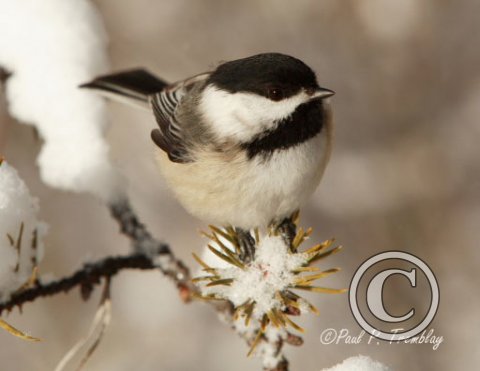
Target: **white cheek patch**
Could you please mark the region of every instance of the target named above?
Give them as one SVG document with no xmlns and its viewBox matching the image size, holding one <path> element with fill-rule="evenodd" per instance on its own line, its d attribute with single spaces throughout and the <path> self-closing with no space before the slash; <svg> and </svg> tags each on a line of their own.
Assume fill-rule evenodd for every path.
<svg viewBox="0 0 480 371">
<path fill-rule="evenodd" d="M 310 98 L 306 93 L 302 91 L 293 96 L 277 102 L 253 93 L 239 92 L 233 94 L 210 85 L 204 90 L 200 103 L 200 110 L 206 122 L 217 135 L 221 138 L 232 138 L 241 141 L 247 141 L 266 130 L 274 127 L 275 123 L 291 115 L 295 110 L 297 106 L 308 101 Z"/>
</svg>

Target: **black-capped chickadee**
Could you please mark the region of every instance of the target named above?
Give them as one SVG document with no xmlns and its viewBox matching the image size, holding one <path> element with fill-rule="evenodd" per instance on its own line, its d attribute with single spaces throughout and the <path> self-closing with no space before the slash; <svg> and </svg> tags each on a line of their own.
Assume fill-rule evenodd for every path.
<svg viewBox="0 0 480 371">
<path fill-rule="evenodd" d="M 216 69 L 173 84 L 168 84 L 142 69 L 138 69 L 100 77 L 82 87 L 98 89 L 106 95 L 152 110 L 158 125 L 151 133 L 152 140 L 159 148 L 157 155 L 160 170 L 179 201 L 190 213 L 207 222 L 223 226 L 230 225 L 247 230 L 284 219 L 306 202 L 319 184 L 330 155 L 332 134 L 331 114 L 327 98 L 333 95 L 332 91 L 319 86 L 314 72 L 305 63 L 293 57 L 277 53 L 265 53 L 221 64 Z"/>
</svg>

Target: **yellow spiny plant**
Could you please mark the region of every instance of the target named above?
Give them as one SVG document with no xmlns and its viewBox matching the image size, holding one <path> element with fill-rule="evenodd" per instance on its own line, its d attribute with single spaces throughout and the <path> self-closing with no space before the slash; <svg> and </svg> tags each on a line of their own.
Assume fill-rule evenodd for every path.
<svg viewBox="0 0 480 371">
<path fill-rule="evenodd" d="M 249 262 L 244 262 L 242 258 L 242 250 L 238 232 L 234 227 L 221 228 L 209 226 L 210 231 L 201 233 L 210 240 L 207 246 L 208 250 L 221 260 L 221 266 L 217 267 L 207 263 L 197 255 L 193 254 L 205 274 L 192 280 L 199 285 L 201 294 L 197 297 L 206 300 L 230 300 L 234 307 L 234 321 L 244 317 L 244 325 L 248 327 L 252 320 L 257 322 L 258 331 L 249 353 L 251 354 L 269 326 L 281 329 L 289 327 L 304 333 L 304 329 L 290 319 L 289 315 L 299 315 L 305 312 L 319 313 L 316 307 L 294 291 L 298 290 L 319 293 L 344 293 L 347 289 L 335 289 L 315 285 L 316 281 L 339 271 L 339 267 L 323 270 L 314 265 L 340 250 L 342 246 L 333 246 L 334 239 L 330 239 L 304 250 L 301 249 L 312 233 L 312 228 L 305 229 L 299 227 L 293 239 L 288 241 L 277 226 L 271 225 L 263 237 L 258 229 L 253 230 L 251 234 L 255 249 L 255 258 Z M 296 227 L 298 223 L 298 212 L 290 217 Z"/>
</svg>

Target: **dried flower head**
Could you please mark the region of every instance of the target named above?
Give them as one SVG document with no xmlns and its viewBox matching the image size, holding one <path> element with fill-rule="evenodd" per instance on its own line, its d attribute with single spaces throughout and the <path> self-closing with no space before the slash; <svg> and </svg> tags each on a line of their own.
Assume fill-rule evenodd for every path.
<svg viewBox="0 0 480 371">
<path fill-rule="evenodd" d="M 290 315 L 299 315 L 305 312 L 318 314 L 318 310 L 304 298 L 299 295 L 298 291 L 306 291 L 322 293 L 343 293 L 346 289 L 333 289 L 314 285 L 315 281 L 338 271 L 338 267 L 322 271 L 313 264 L 339 251 L 342 246 L 332 247 L 333 239 L 325 241 L 301 252 L 300 247 L 311 235 L 312 229 L 299 228 L 294 238 L 290 239 L 275 226 L 271 226 L 263 236 L 257 228 L 250 235 L 255 252 L 252 260 L 245 262 L 241 237 L 236 229 L 230 227 L 222 229 L 210 225 L 210 233 L 204 233 L 211 241 L 207 246 L 210 253 L 221 259 L 222 264 L 209 264 L 203 259 L 194 254 L 194 257 L 201 266 L 206 274 L 193 279 L 199 286 L 202 298 L 208 300 L 229 300 L 234 306 L 234 319 L 237 324 L 242 320 L 247 328 L 251 322 L 255 322 L 253 329 L 258 328 L 256 338 L 251 347 L 251 352 L 266 333 L 267 328 L 274 327 L 281 330 L 289 326 L 301 332 L 305 331 L 290 319 Z"/>
</svg>

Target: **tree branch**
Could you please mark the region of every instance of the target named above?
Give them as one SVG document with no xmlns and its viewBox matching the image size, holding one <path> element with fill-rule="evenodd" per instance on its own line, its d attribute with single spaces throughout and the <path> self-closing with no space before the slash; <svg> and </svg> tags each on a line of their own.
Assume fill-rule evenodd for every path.
<svg viewBox="0 0 480 371">
<path fill-rule="evenodd" d="M 187 302 L 191 300 L 193 294 L 198 291 L 191 281 L 191 276 L 188 268 L 181 260 L 177 259 L 168 245 L 154 238 L 142 223 L 138 220 L 129 203 L 125 198 L 110 205 L 111 216 L 118 222 L 121 232 L 131 240 L 132 248 L 135 252 L 143 254 L 151 259 L 153 263 L 160 271 L 174 282 L 179 290 L 180 295 L 183 301 Z"/>
<path fill-rule="evenodd" d="M 157 268 L 152 263 L 151 259 L 140 253 L 135 253 L 131 255 L 115 257 L 108 257 L 94 263 L 88 263 L 70 276 L 62 279 L 44 284 L 40 281 L 36 280 L 33 286 L 13 294 L 8 302 L 0 303 L 0 314 L 5 310 L 9 311 L 15 307 L 20 307 L 27 302 L 31 302 L 41 297 L 51 296 L 62 292 L 66 293 L 79 285 L 84 300 L 88 299 L 95 285 L 100 284 L 102 278 L 109 278 L 115 275 L 124 269 L 138 269 L 145 270 Z"/>
<path fill-rule="evenodd" d="M 158 268 L 176 284 L 182 299 L 187 302 L 191 299 L 193 295 L 199 292 L 197 287 L 191 283 L 191 276 L 188 269 L 185 264 L 176 257 L 168 246 L 155 239 L 138 219 L 127 200 L 124 199 L 109 206 L 114 219 L 119 223 L 121 231 L 132 241 L 132 247 L 134 251 L 143 253 L 148 256 L 153 253 L 157 256 L 154 260 Z M 225 301 L 207 301 L 219 314 L 222 321 L 230 324 L 231 328 L 235 330 L 233 317 L 234 311 L 233 305 L 229 302 Z M 296 227 L 292 220 L 287 218 L 278 226 L 278 230 L 283 236 L 289 245 L 290 245 L 296 233 Z M 289 363 L 283 355 L 275 367 L 269 369 L 265 368 L 265 371 L 288 371 Z M 281 354 L 283 349 L 284 341 L 280 341 L 270 342 L 266 339 L 264 339 L 268 346 L 272 348 L 276 354 Z M 289 333 L 285 341 L 292 345 L 302 345 L 302 338 Z M 254 342 L 256 335 L 252 333 L 248 335 L 235 331 L 250 345 Z M 244 239 L 242 244 L 252 243 L 253 239 Z M 245 246 L 244 248 L 254 251 L 255 246 Z"/>
<path fill-rule="evenodd" d="M 181 298 L 188 303 L 194 295 L 198 293 L 198 289 L 192 282 L 188 267 L 176 257 L 168 245 L 154 238 L 136 216 L 127 200 L 123 199 L 109 206 L 113 218 L 118 222 L 121 232 L 131 240 L 133 253 L 126 256 L 108 257 L 93 263 L 88 263 L 70 276 L 59 280 L 44 284 L 40 280 L 36 280 L 32 286 L 13 294 L 7 302 L 0 303 L 0 315 L 5 309 L 9 311 L 15 307 L 20 307 L 27 302 L 31 302 L 41 297 L 51 296 L 63 292 L 65 293 L 78 286 L 80 287 L 83 299 L 87 300 L 96 285 L 100 283 L 102 278 L 110 278 L 124 269 L 139 269 L 144 270 L 159 269 L 163 274 L 171 279 L 177 287 Z M 219 314 L 222 320 L 228 323 L 235 330 L 233 317 L 234 309 L 232 303 L 225 301 L 212 301 L 208 302 Z M 290 243 L 295 225 L 290 221 L 286 220 L 277 228 Z M 283 355 L 276 366 L 264 371 L 288 371 L 288 362 Z M 272 348 L 276 354 L 281 354 L 284 341 L 270 342 L 264 339 L 268 346 Z M 290 334 L 286 341 L 293 345 L 301 345 L 301 338 Z M 247 335 L 236 331 L 248 344 L 252 344 L 255 339 L 255 335 Z"/>
</svg>

